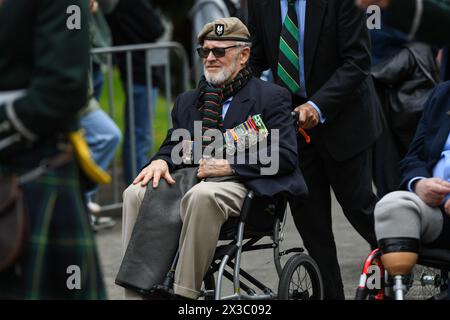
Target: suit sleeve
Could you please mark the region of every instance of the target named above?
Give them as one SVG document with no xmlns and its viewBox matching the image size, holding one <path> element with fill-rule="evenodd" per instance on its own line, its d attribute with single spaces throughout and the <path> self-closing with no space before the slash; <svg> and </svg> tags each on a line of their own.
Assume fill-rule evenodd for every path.
<svg viewBox="0 0 450 320">
<path fill-rule="evenodd" d="M 66 129 L 76 116 L 78 111 L 86 105 L 87 95 L 87 86 L 89 59 L 88 0 L 41 0 L 36 9 L 36 19 L 32 39 L 23 39 L 23 41 L 33 41 L 33 64 L 32 76 L 25 96 L 15 102 L 9 112 L 0 111 L 0 121 L 9 120 L 13 128 L 25 138 L 32 141 L 51 136 L 56 131 Z M 81 29 L 69 30 L 66 23 L 70 16 L 67 12 L 67 8 L 72 5 L 77 5 L 81 10 Z"/>
<path fill-rule="evenodd" d="M 236 175 L 242 179 L 267 178 L 273 178 L 274 174 L 276 176 L 287 174 L 293 172 L 297 166 L 297 145 L 296 134 L 294 128 L 294 122 L 291 116 L 291 100 L 289 92 L 283 88 L 279 88 L 272 98 L 267 99 L 274 102 L 265 109 L 262 115 L 269 132 L 273 129 L 278 130 L 279 134 L 278 143 L 273 138 L 273 131 L 269 135 L 268 148 L 261 150 L 261 152 L 248 153 L 249 161 L 245 164 L 239 164 L 235 161 L 232 167 L 235 171 Z M 270 167 L 277 169 L 271 174 L 263 174 L 262 168 L 268 169 Z M 271 159 L 271 161 L 268 165 L 265 160 L 261 161 L 261 154 Z"/>
<path fill-rule="evenodd" d="M 353 0 L 342 0 L 337 13 L 338 17 L 337 46 L 338 50 L 338 54 L 342 63 L 341 65 L 324 85 L 310 99 L 318 106 L 328 121 L 332 121 L 340 111 L 340 109 L 349 98 L 353 95 L 357 89 L 370 73 L 371 62 L 369 36 L 366 24 L 366 17 L 363 11 L 357 8 Z"/>
<path fill-rule="evenodd" d="M 262 24 L 261 16 L 258 11 L 258 5 L 255 3 L 260 0 L 248 0 L 248 27 L 251 37 L 252 46 L 250 60 L 250 66 L 255 77 L 260 77 L 262 72 L 266 70 L 270 67 L 267 61 L 267 58 L 265 53 L 264 46 L 262 41 L 263 35 L 261 34 L 262 30 Z"/>
<path fill-rule="evenodd" d="M 423 115 L 417 127 L 415 136 L 404 159 L 400 162 L 401 184 L 401 188 L 407 190 L 407 187 L 410 180 L 416 177 L 421 177 L 428 178 L 432 176 L 432 173 L 428 170 L 426 162 L 424 149 L 425 145 L 425 141 L 424 140 L 431 120 L 430 116 L 433 112 L 433 107 L 437 104 L 435 95 L 439 87 L 438 86 L 431 94 L 425 106 Z"/>
</svg>

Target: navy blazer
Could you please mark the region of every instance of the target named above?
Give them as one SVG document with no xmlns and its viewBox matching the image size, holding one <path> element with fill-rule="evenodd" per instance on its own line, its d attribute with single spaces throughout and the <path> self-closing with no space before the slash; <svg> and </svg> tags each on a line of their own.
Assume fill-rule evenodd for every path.
<svg viewBox="0 0 450 320">
<path fill-rule="evenodd" d="M 261 164 L 231 164 L 238 178 L 249 189 L 261 196 L 272 196 L 282 192 L 286 192 L 295 195 L 307 195 L 307 188 L 303 176 L 298 168 L 298 159 L 296 133 L 294 129 L 294 122 L 291 116 L 291 100 L 289 92 L 280 86 L 262 81 L 257 78 L 253 77 L 234 97 L 224 119 L 224 129 L 230 129 L 246 121 L 248 117 L 260 113 L 268 129 L 279 129 L 279 171 L 275 176 L 260 175 Z M 170 156 L 173 148 L 179 141 L 170 141 L 173 130 L 181 128 L 187 129 L 193 138 L 194 130 L 194 121 L 201 121 L 202 116 L 197 107 L 199 94 L 199 89 L 183 93 L 177 97 L 172 113 L 173 128 L 168 131 L 168 135 L 157 153 L 152 160 L 163 159 L 168 163 L 171 171 L 176 170 L 177 166 L 173 164 Z"/>
<path fill-rule="evenodd" d="M 365 13 L 356 7 L 353 0 L 312 0 L 306 2 L 304 46 L 304 67 L 307 98 L 315 103 L 326 118 L 325 122 L 310 130 L 311 138 L 317 141 L 317 137 L 323 142 L 334 160 L 341 161 L 350 159 L 359 153 L 370 148 L 380 135 L 382 130 L 379 108 L 379 103 L 370 73 L 371 62 L 369 33 L 366 24 L 367 18 Z M 262 71 L 271 68 L 273 75 L 277 77 L 278 58 L 280 35 L 282 29 L 280 0 L 248 0 L 249 21 L 248 25 L 252 40 L 250 65 L 255 76 L 259 76 Z"/>
<path fill-rule="evenodd" d="M 437 86 L 429 97 L 424 109 L 423 115 L 417 127 L 415 136 L 411 144 L 407 154 L 400 164 L 401 174 L 401 188 L 407 189 L 408 182 L 415 177 L 432 177 L 433 170 L 439 159 L 450 131 L 450 81 Z"/>
</svg>

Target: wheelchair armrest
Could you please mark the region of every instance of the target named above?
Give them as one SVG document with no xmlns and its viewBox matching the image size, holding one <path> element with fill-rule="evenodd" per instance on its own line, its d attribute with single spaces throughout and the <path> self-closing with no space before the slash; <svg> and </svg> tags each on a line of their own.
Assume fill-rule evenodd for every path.
<svg viewBox="0 0 450 320">
<path fill-rule="evenodd" d="M 270 221 L 273 221 L 274 216 L 278 216 L 282 217 L 285 210 L 287 201 L 285 195 L 281 193 L 277 194 L 270 198 L 266 197 L 260 197 L 255 194 L 251 189 L 247 195 L 244 201 L 241 211 L 239 219 L 240 222 L 249 223 L 256 226 L 264 225 L 264 220 L 267 220 L 267 217 L 270 217 Z M 269 209 L 270 207 L 271 211 L 272 217 L 266 214 L 265 210 Z"/>
<path fill-rule="evenodd" d="M 247 195 L 244 201 L 243 206 L 241 210 L 240 217 L 240 222 L 246 222 L 248 217 L 250 213 L 250 208 L 251 210 L 253 200 L 255 197 L 254 191 L 250 190 Z"/>
<path fill-rule="evenodd" d="M 221 229 L 220 240 L 231 240 L 235 236 L 238 224 L 242 222 L 246 224 L 245 228 L 246 236 L 254 237 L 255 236 L 270 235 L 274 229 L 274 222 L 276 217 L 283 218 L 287 202 L 286 197 L 281 193 L 276 195 L 272 198 L 262 197 L 257 196 L 251 189 L 247 194 L 244 200 L 239 217 L 230 217 L 224 224 Z"/>
</svg>

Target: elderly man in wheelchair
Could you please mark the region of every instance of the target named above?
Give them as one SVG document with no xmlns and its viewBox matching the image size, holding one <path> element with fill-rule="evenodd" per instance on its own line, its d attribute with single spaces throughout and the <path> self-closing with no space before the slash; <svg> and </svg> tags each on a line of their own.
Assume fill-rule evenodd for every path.
<svg viewBox="0 0 450 320">
<path fill-rule="evenodd" d="M 242 242 L 244 238 L 243 227 L 253 206 L 267 201 L 256 220 L 264 220 L 263 213 L 264 209 L 284 210 L 286 202 L 281 200 L 283 194 L 305 195 L 307 189 L 297 165 L 296 135 L 290 107 L 290 95 L 287 90 L 274 84 L 264 82 L 252 76 L 247 64 L 250 54 L 250 35 L 244 24 L 238 18 L 223 18 L 207 24 L 198 36 L 199 47 L 198 52 L 204 63 L 204 76 L 196 90 L 185 92 L 177 98 L 172 113 L 173 126 L 157 154 L 124 192 L 123 219 L 123 238 L 125 254 L 115 282 L 147 298 L 180 298 L 197 299 L 201 294 L 202 282 L 207 289 L 212 287 L 211 276 L 212 263 L 220 256 L 225 259 L 224 265 L 235 259 L 234 265 L 239 266 L 240 252 L 245 249 Z M 222 226 L 229 218 L 241 216 L 239 230 L 233 249 L 216 250 Z M 235 277 L 235 289 L 239 292 L 240 281 Z M 321 277 L 317 272 L 314 277 L 317 284 Z M 265 297 L 276 297 L 268 293 Z M 169 270 L 169 277 L 164 277 Z M 315 289 L 321 290 L 321 285 Z"/>
<path fill-rule="evenodd" d="M 375 211 L 375 227 L 379 248 L 370 254 L 366 261 L 357 294 L 356 299 L 364 299 L 368 297 L 369 291 L 366 281 L 368 277 L 368 268 L 372 264 L 376 264 L 382 269 L 387 271 L 388 277 L 383 279 L 383 290 L 390 286 L 394 294 L 393 298 L 400 300 L 404 299 L 407 292 L 413 281 L 411 273 L 416 263 L 441 270 L 440 274 L 436 275 L 423 273 L 418 280 L 422 286 L 429 285 L 434 286 L 443 291 L 440 297 L 447 296 L 448 280 L 448 273 L 450 269 L 450 81 L 436 87 L 425 106 L 423 115 L 417 128 L 416 134 L 406 156 L 401 162 L 402 188 L 406 191 L 398 191 L 388 194 L 378 202 Z M 371 298 L 381 299 L 385 297 L 386 291 L 378 290 Z"/>
</svg>

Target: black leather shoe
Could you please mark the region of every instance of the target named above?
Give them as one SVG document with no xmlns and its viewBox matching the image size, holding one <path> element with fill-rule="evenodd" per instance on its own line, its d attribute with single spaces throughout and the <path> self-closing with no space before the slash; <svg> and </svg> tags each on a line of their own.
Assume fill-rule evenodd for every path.
<svg viewBox="0 0 450 320">
<path fill-rule="evenodd" d="M 172 300 L 177 300 L 192 301 L 195 300 L 184 296 L 182 296 L 177 294 L 173 294 L 173 296 Z"/>
<path fill-rule="evenodd" d="M 171 290 L 161 285 L 154 285 L 156 286 L 152 287 L 150 291 L 144 295 L 144 298 L 148 300 L 173 300 L 174 295 L 173 290 Z"/>
</svg>

